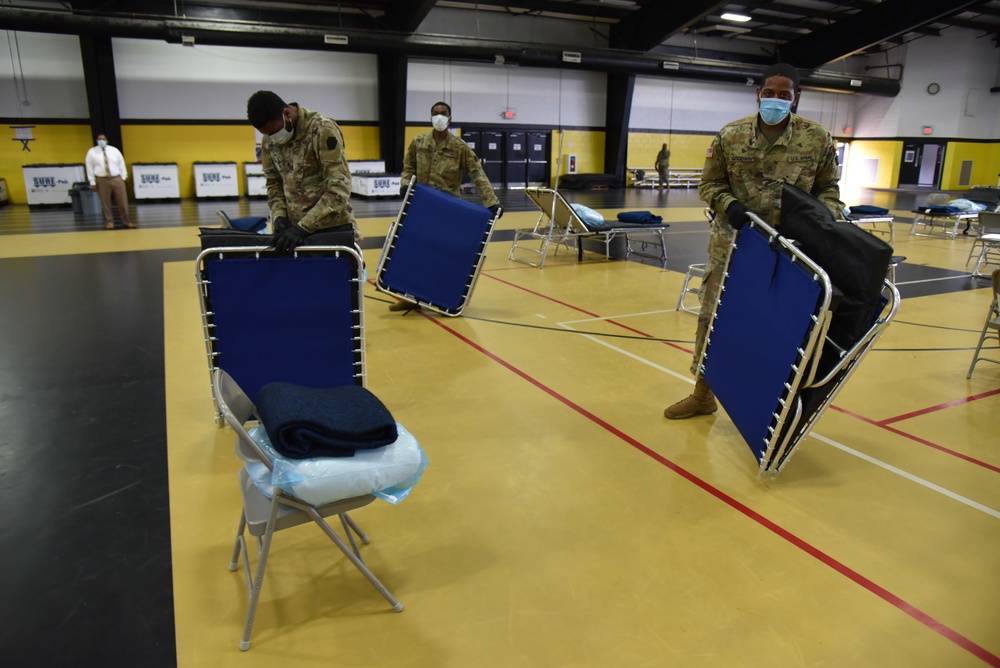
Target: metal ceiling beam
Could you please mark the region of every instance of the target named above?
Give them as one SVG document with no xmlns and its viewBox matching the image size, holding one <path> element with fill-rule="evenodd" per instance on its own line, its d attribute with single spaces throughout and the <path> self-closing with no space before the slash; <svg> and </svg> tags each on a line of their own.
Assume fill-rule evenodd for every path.
<svg viewBox="0 0 1000 668">
<path fill-rule="evenodd" d="M 838 60 L 862 51 L 890 38 L 910 32 L 918 27 L 976 4 L 978 0 L 924 0 L 918 3 L 911 0 L 886 0 L 879 4 L 838 20 L 831 25 L 789 42 L 780 48 L 780 58 L 800 68 L 813 69 L 827 63 Z"/>
<path fill-rule="evenodd" d="M 612 47 L 641 51 L 647 51 L 658 45 L 668 38 L 685 30 L 708 15 L 728 4 L 725 0 L 721 2 L 713 0 L 689 0 L 685 2 L 657 2 L 646 5 L 611 27 L 610 34 L 610 43 Z"/>
<path fill-rule="evenodd" d="M 385 9 L 388 26 L 392 29 L 407 33 L 415 32 L 423 20 L 435 5 L 435 0 L 389 0 Z"/>
<path fill-rule="evenodd" d="M 620 20 L 630 15 L 633 10 L 609 5 L 585 5 L 548 0 L 483 0 L 478 2 L 468 2 L 468 9 L 474 9 L 476 5 L 502 8 L 510 11 L 523 10 L 515 13 L 544 14 L 556 14 L 574 17 L 584 20 L 595 18 L 613 20 Z"/>
</svg>

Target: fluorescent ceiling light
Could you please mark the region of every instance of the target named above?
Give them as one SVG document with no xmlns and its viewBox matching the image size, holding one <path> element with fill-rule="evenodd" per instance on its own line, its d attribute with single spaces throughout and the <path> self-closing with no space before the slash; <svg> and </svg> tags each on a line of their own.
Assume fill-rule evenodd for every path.
<svg viewBox="0 0 1000 668">
<path fill-rule="evenodd" d="M 721 15 L 721 19 L 736 22 L 747 22 L 753 19 L 749 16 L 732 13 L 725 13 Z"/>
</svg>

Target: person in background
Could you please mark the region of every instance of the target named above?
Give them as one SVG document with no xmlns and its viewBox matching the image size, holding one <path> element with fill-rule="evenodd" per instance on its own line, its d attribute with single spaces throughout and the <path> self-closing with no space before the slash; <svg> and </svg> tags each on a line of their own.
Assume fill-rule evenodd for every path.
<svg viewBox="0 0 1000 668">
<path fill-rule="evenodd" d="M 247 116 L 251 125 L 263 135 L 261 150 L 270 212 L 272 217 L 275 249 L 281 253 L 289 253 L 311 234 L 319 230 L 342 228 L 352 230 L 356 240 L 360 240 L 350 201 L 351 177 L 345 156 L 344 140 L 339 126 L 332 119 L 294 103 L 287 104 L 273 91 L 258 91 L 247 100 Z"/>
<path fill-rule="evenodd" d="M 433 129 L 414 138 L 405 154 L 401 179 L 401 195 L 405 194 L 410 178 L 416 175 L 416 181 L 457 197 L 460 195 L 461 177 L 463 172 L 467 172 L 475 185 L 484 206 L 490 210 L 494 216 L 502 215 L 498 199 L 477 157 L 468 144 L 448 131 L 451 121 L 451 108 L 446 102 L 436 102 L 431 109 L 431 121 Z M 389 311 L 407 311 L 420 308 L 418 304 L 404 299 L 389 306 Z"/>
<path fill-rule="evenodd" d="M 748 222 L 747 211 L 752 211 L 772 227 L 777 227 L 780 217 L 782 185 L 786 182 L 805 190 L 822 201 L 838 219 L 845 206 L 840 200 L 836 146 L 829 132 L 819 124 L 792 113 L 799 98 L 800 84 L 798 72 L 789 64 L 779 63 L 764 70 L 756 93 L 758 109 L 756 114 L 730 123 L 721 129 L 708 150 L 699 191 L 700 197 L 716 214 L 711 224 L 708 266 L 701 285 L 701 308 L 696 332 L 695 351 L 691 369 L 696 378 L 695 389 L 691 395 L 665 409 L 664 416 L 670 419 L 682 419 L 714 413 L 718 404 L 698 365 L 701 352 L 704 347 L 709 320 L 715 309 L 729 248 L 737 230 Z"/>
<path fill-rule="evenodd" d="M 125 228 L 135 228 L 136 226 L 130 219 L 127 193 L 125 185 L 128 175 L 124 157 L 118 149 L 110 145 L 104 133 L 96 136 L 96 145 L 89 150 L 85 159 L 85 166 L 91 190 L 97 191 L 101 202 L 106 229 L 115 229 L 112 206 L 112 196 L 117 204 Z"/>
<path fill-rule="evenodd" d="M 655 168 L 658 173 L 661 190 L 669 186 L 669 169 L 670 151 L 664 142 L 662 147 L 656 158 Z"/>
</svg>

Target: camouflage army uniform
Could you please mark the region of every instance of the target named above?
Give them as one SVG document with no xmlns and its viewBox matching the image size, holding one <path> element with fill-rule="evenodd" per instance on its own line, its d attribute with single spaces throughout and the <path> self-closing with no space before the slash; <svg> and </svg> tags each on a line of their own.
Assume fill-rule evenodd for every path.
<svg viewBox="0 0 1000 668">
<path fill-rule="evenodd" d="M 700 198 L 717 214 L 711 224 L 708 267 L 700 288 L 701 305 L 691 372 L 699 376 L 698 359 L 704 345 L 708 322 L 715 308 L 722 274 L 735 231 L 728 222 L 725 211 L 732 202 L 739 201 L 773 227 L 777 226 L 780 215 L 782 184 L 788 182 L 816 196 L 839 218 L 845 205 L 839 200 L 838 169 L 835 144 L 827 130 L 813 121 L 791 114 L 783 134 L 770 146 L 757 127 L 758 114 L 726 124 L 716 136 L 708 152 L 699 189 Z"/>
<path fill-rule="evenodd" d="M 266 180 L 269 207 L 273 218 L 284 216 L 307 232 L 350 224 L 354 229 L 355 238 L 360 239 L 349 200 L 352 182 L 344 152 L 344 143 L 340 127 L 330 118 L 292 103 L 299 111 L 293 137 L 285 144 L 276 143 L 265 137 L 262 143 L 262 165 Z"/>
<path fill-rule="evenodd" d="M 457 197 L 460 195 L 461 175 L 463 171 L 468 172 L 486 208 L 500 203 L 473 150 L 463 141 L 449 132 L 447 137 L 439 143 L 435 140 L 432 131 L 417 136 L 411 143 L 406 152 L 401 178 L 401 185 L 406 186 L 412 176 L 416 173 L 417 181 Z"/>
<path fill-rule="evenodd" d="M 658 154 L 655 163 L 655 168 L 658 174 L 661 188 L 665 187 L 669 185 L 669 167 L 670 153 L 669 149 L 663 148 Z"/>
</svg>

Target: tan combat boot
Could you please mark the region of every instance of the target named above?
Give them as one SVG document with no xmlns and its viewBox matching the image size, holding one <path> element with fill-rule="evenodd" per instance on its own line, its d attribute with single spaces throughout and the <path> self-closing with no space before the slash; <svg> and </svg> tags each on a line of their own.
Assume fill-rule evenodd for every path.
<svg viewBox="0 0 1000 668">
<path fill-rule="evenodd" d="M 413 310 L 421 310 L 421 306 L 414 302 L 402 298 L 400 301 L 390 304 L 388 310 L 392 312 L 406 311 L 407 312 Z"/>
<path fill-rule="evenodd" d="M 670 406 L 664 410 L 664 416 L 669 419 L 686 419 L 698 415 L 707 415 L 718 411 L 718 406 L 713 393 L 703 377 L 699 377 L 695 386 L 693 393 L 684 399 Z"/>
</svg>

